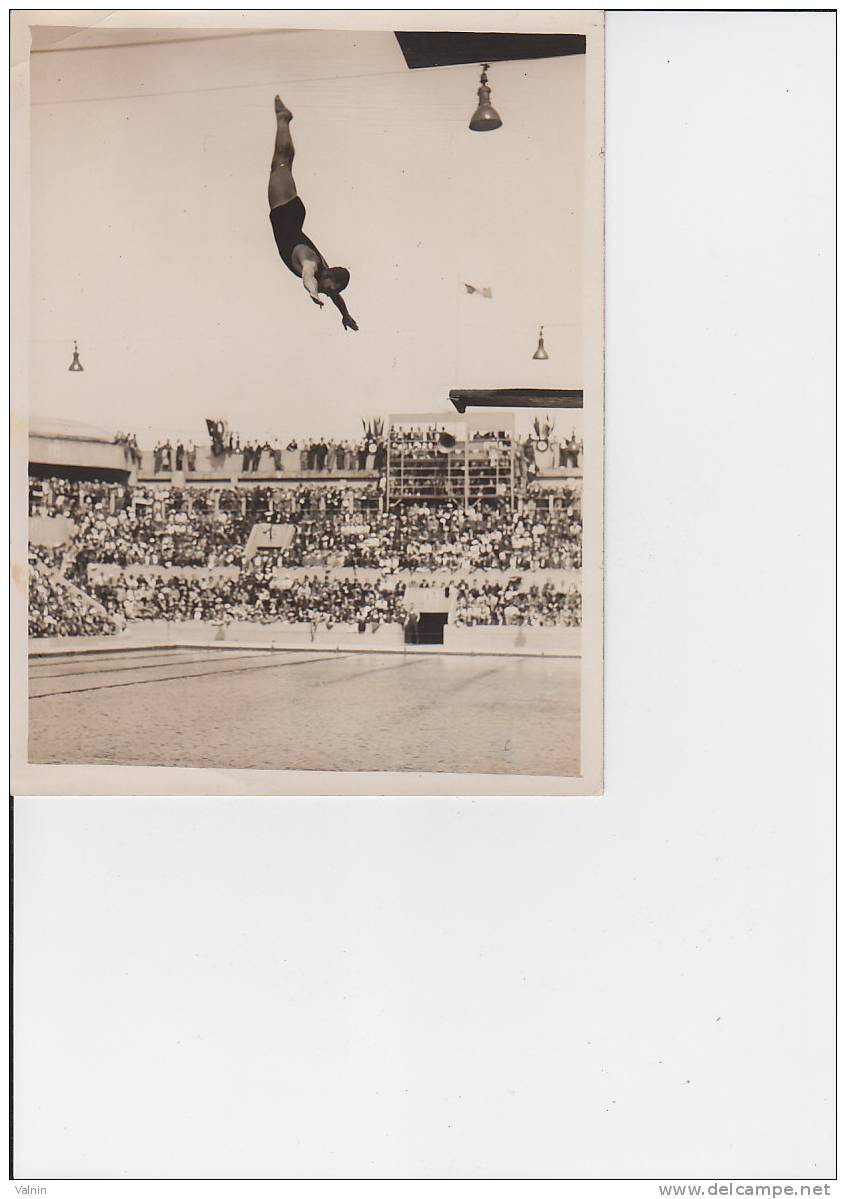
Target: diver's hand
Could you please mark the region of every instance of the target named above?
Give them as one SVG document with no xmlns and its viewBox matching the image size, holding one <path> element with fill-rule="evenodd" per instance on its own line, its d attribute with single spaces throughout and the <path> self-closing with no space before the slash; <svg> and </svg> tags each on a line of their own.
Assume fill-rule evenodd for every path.
<svg viewBox="0 0 846 1199">
<path fill-rule="evenodd" d="M 359 328 L 355 320 L 348 314 L 345 314 L 342 319 L 342 324 L 345 330 L 350 329 L 357 332 Z"/>
<path fill-rule="evenodd" d="M 316 296 L 311 296 L 312 302 L 316 304 L 317 306 L 322 307 L 324 306 L 324 302 Z"/>
</svg>

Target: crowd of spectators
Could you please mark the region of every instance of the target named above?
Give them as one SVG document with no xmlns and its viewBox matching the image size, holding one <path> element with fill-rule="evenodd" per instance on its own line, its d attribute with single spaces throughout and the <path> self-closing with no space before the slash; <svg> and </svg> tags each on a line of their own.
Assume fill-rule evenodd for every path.
<svg viewBox="0 0 846 1199">
<path fill-rule="evenodd" d="M 562 489 L 553 505 L 530 497 L 514 512 L 503 505 L 476 504 L 465 509 L 456 503 L 432 504 L 411 504 L 385 511 L 325 512 L 317 516 L 304 514 L 296 526 L 291 545 L 278 553 L 281 566 L 311 565 L 321 553 L 344 567 L 377 568 L 383 571 L 485 569 L 511 570 L 580 569 L 582 562 L 582 532 L 580 496 L 572 489 Z"/>
<path fill-rule="evenodd" d="M 167 473 L 175 471 L 185 471 L 192 472 L 196 470 L 196 459 L 197 449 L 195 443 L 190 439 L 185 441 L 179 440 L 172 444 L 168 439 L 158 441 L 153 449 L 154 473 Z"/>
<path fill-rule="evenodd" d="M 256 524 L 291 524 L 294 532 L 289 548 L 278 551 L 279 566 L 305 566 L 330 557 L 334 565 L 398 570 L 470 568 L 507 570 L 580 569 L 582 532 L 580 494 L 573 488 L 527 494 L 514 509 L 498 504 L 416 503 L 384 509 L 378 486 L 300 485 L 294 487 L 216 488 L 210 491 L 181 487 L 158 488 L 110 483 L 33 479 L 30 483 L 30 514 L 69 515 L 76 525 L 76 558 L 82 570 L 87 563 L 208 566 L 240 564 L 251 528 Z"/>
<path fill-rule="evenodd" d="M 335 516 L 347 518 L 380 505 L 380 493 L 376 487 L 354 488 L 346 486 L 275 488 L 270 486 L 250 488 L 220 487 L 209 490 L 180 487 L 129 486 L 118 483 L 81 481 L 58 478 L 30 478 L 29 515 L 66 516 L 74 521 L 75 570 L 82 582 L 88 562 L 121 565 L 214 566 L 240 563 L 249 534 L 256 522 L 274 524 L 308 522 L 310 527 Z"/>
<path fill-rule="evenodd" d="M 480 586 L 458 581 L 454 624 L 458 626 L 497 625 L 564 626 L 572 627 L 581 625 L 581 593 L 575 585 L 561 591 L 551 581 L 541 586 L 535 584 L 525 587 L 519 577 L 514 577 L 505 584 L 495 582 L 485 583 Z"/>
<path fill-rule="evenodd" d="M 372 439 L 364 438 L 359 441 L 325 440 L 321 438 L 317 440 L 308 439 L 301 444 L 294 440 L 286 448 L 292 451 L 298 451 L 300 455 L 300 465 L 303 470 L 334 471 L 354 470 L 363 471 L 380 471 L 384 469 L 387 455 L 386 445 L 383 439 Z"/>
<path fill-rule="evenodd" d="M 96 598 L 121 619 L 300 620 L 374 624 L 400 619 L 396 572 L 446 573 L 459 588 L 455 619 L 462 624 L 539 623 L 577 624 L 580 620 L 579 592 L 513 582 L 513 576 L 540 571 L 578 571 L 582 564 L 581 494 L 576 485 L 525 491 L 514 506 L 503 502 L 469 504 L 424 502 L 387 506 L 381 485 L 301 484 L 291 487 L 162 487 L 35 477 L 30 479 L 30 515 L 69 517 L 74 537 L 60 551 L 42 551 L 34 587 L 33 635 L 46 635 L 64 621 L 86 632 L 103 631 L 103 618 L 93 609 L 86 610 L 72 590 L 56 598 L 59 574 L 85 591 L 93 586 L 89 565 L 120 567 L 120 579 L 96 585 Z M 289 525 L 284 548 L 278 543 L 249 559 L 245 551 L 255 525 Z M 379 582 L 302 575 L 302 570 L 326 572 L 335 566 L 378 573 Z M 193 577 L 145 577 L 143 567 L 193 567 Z M 481 589 L 461 577 L 482 571 L 496 572 Z M 278 582 L 288 569 L 300 569 L 283 588 Z M 216 567 L 229 567 L 227 578 L 208 572 Z"/>
<path fill-rule="evenodd" d="M 277 437 L 265 438 L 241 438 L 241 434 L 229 430 L 225 422 L 218 420 L 208 420 L 208 426 L 212 456 L 217 460 L 240 459 L 240 473 L 256 473 L 263 465 L 279 472 L 293 468 L 300 471 L 319 472 L 380 471 L 384 469 L 387 453 L 385 440 L 381 435 L 367 434 L 361 439 L 308 438 L 303 440 L 293 438 L 283 445 L 283 440 Z M 167 465 L 157 466 L 156 472 L 173 469 Z M 189 464 L 188 471 L 195 468 Z"/>
<path fill-rule="evenodd" d="M 544 470 L 579 466 L 583 444 L 574 436 L 561 440 L 550 440 L 544 436 L 516 437 L 504 430 L 480 429 L 472 433 L 467 444 L 457 441 L 445 425 L 432 425 L 428 427 L 391 427 L 389 442 L 391 460 L 390 493 L 392 499 L 412 499 L 489 501 L 508 498 L 512 490 L 522 491 Z"/>
<path fill-rule="evenodd" d="M 493 457 L 496 453 L 509 454 L 513 447 L 517 460 L 522 459 L 532 464 L 538 454 L 551 454 L 553 467 L 563 466 L 576 467 L 580 465 L 583 452 L 583 443 L 574 432 L 567 438 L 512 435 L 507 430 L 476 429 L 470 436 L 470 444 L 476 452 L 482 447 Z M 456 439 L 446 425 L 433 425 L 427 426 L 392 426 L 389 441 L 391 453 L 410 461 L 431 459 L 432 455 L 441 454 L 456 444 Z"/>
<path fill-rule="evenodd" d="M 121 484 L 97 481 L 76 480 L 59 477 L 43 477 L 31 475 L 29 479 L 29 516 L 68 516 L 74 518 L 98 505 L 110 507 L 120 496 L 123 503 L 130 489 Z"/>
<path fill-rule="evenodd" d="M 130 573 L 118 582 L 97 585 L 92 591 L 110 614 L 127 621 L 147 619 L 194 620 L 225 624 L 234 621 L 309 623 L 329 627 L 340 623 L 372 629 L 401 619 L 404 583 L 386 580 L 335 579 L 316 575 L 280 577 L 269 560 L 259 560 L 229 579 L 202 574 L 191 577 L 137 577 Z"/>
<path fill-rule="evenodd" d="M 404 602 L 405 584 L 385 577 L 374 580 L 336 579 L 314 575 L 280 577 L 268 561 L 259 566 L 241 570 L 236 577 L 222 579 L 201 575 L 188 578 L 138 577 L 130 575 L 116 582 L 97 585 L 93 590 L 97 599 L 118 622 L 147 619 L 192 620 L 226 624 L 233 621 L 308 623 L 328 627 L 343 624 L 373 631 L 384 623 L 403 623 L 408 610 Z M 581 596 L 577 587 L 560 588 L 551 582 L 541 585 L 524 583 L 520 576 L 511 576 L 506 583 L 457 581 L 454 599 L 454 625 L 468 627 L 481 625 L 578 626 L 581 622 Z"/>
<path fill-rule="evenodd" d="M 182 489 L 164 489 L 159 493 L 143 488 L 128 489 L 118 484 L 107 484 L 108 492 L 98 498 L 90 497 L 88 503 L 78 503 L 74 516 L 76 531 L 73 543 L 75 556 L 74 572 L 82 583 L 88 563 L 203 566 L 240 562 L 243 546 L 251 521 L 238 509 L 207 510 L 209 497 L 201 495 L 189 508 Z"/>
<path fill-rule="evenodd" d="M 359 439 L 309 438 L 247 437 L 230 430 L 224 421 L 208 420 L 211 455 L 220 470 L 237 467 L 241 475 L 270 470 L 281 474 L 293 471 L 327 473 L 384 471 L 389 452 L 403 462 L 407 475 L 433 468 L 435 475 L 447 473 L 445 453 L 455 445 L 455 438 L 446 425 L 416 426 L 392 426 L 389 439 L 384 436 L 380 424 L 378 433 L 371 432 Z M 492 462 L 497 462 L 501 471 L 505 470 L 513 445 L 518 473 L 522 478 L 531 475 L 538 455 L 542 453 L 551 467 L 579 467 L 584 446 L 575 435 L 546 442 L 531 436 L 512 437 L 506 430 L 475 430 L 470 437 L 474 452 L 483 444 Z M 195 472 L 197 468 L 197 448 L 193 441 L 158 441 L 153 452 L 153 469 L 155 474 L 168 474 L 177 471 Z M 429 491 L 432 495 L 448 494 L 449 488 L 444 484 Z M 136 443 L 130 460 L 140 466 L 141 456 Z"/>
<path fill-rule="evenodd" d="M 31 548 L 29 558 L 28 613 L 28 629 L 30 637 L 95 635 L 115 633 L 120 621 L 104 612 L 61 575 L 62 552 Z"/>
</svg>

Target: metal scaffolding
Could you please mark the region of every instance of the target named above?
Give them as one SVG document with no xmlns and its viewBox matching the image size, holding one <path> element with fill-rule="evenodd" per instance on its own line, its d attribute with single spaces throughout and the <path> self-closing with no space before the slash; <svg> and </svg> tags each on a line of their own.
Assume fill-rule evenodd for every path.
<svg viewBox="0 0 846 1199">
<path fill-rule="evenodd" d="M 388 508 L 407 503 L 456 503 L 466 507 L 480 503 L 505 501 L 513 507 L 515 490 L 515 454 L 514 417 L 512 413 L 453 415 L 442 412 L 430 413 L 389 414 L 387 430 L 386 499 Z"/>
</svg>

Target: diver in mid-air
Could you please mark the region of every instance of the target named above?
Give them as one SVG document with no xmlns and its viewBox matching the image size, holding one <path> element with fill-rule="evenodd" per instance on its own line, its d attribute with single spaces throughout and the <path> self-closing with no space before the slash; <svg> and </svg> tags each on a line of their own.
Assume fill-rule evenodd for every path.
<svg viewBox="0 0 846 1199">
<path fill-rule="evenodd" d="M 302 279 L 303 285 L 314 303 L 322 307 L 321 293 L 329 298 L 341 314 L 343 328 L 358 331 L 358 325 L 350 315 L 340 293 L 347 287 L 350 278 L 349 271 L 343 267 L 330 267 L 318 249 L 303 231 L 306 209 L 297 192 L 291 169 L 295 151 L 290 132 L 290 125 L 293 115 L 277 95 L 274 100 L 277 124 L 277 130 L 268 188 L 271 224 L 280 256 L 290 271 Z"/>
</svg>

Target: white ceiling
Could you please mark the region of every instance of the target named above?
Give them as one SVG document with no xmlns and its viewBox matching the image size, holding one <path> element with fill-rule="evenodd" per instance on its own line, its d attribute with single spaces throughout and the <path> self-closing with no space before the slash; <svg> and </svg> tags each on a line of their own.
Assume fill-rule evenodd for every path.
<svg viewBox="0 0 846 1199">
<path fill-rule="evenodd" d="M 70 26 L 31 26 L 31 53 L 65 52 L 74 50 L 113 49 L 125 46 L 165 44 L 174 42 L 197 41 L 224 38 L 237 38 L 261 36 L 263 32 L 273 32 L 278 36 L 284 32 L 295 37 L 298 31 L 256 30 L 234 31 L 230 29 L 205 29 L 201 31 L 189 29 L 150 29 L 110 28 L 99 24 L 85 28 Z"/>
</svg>

